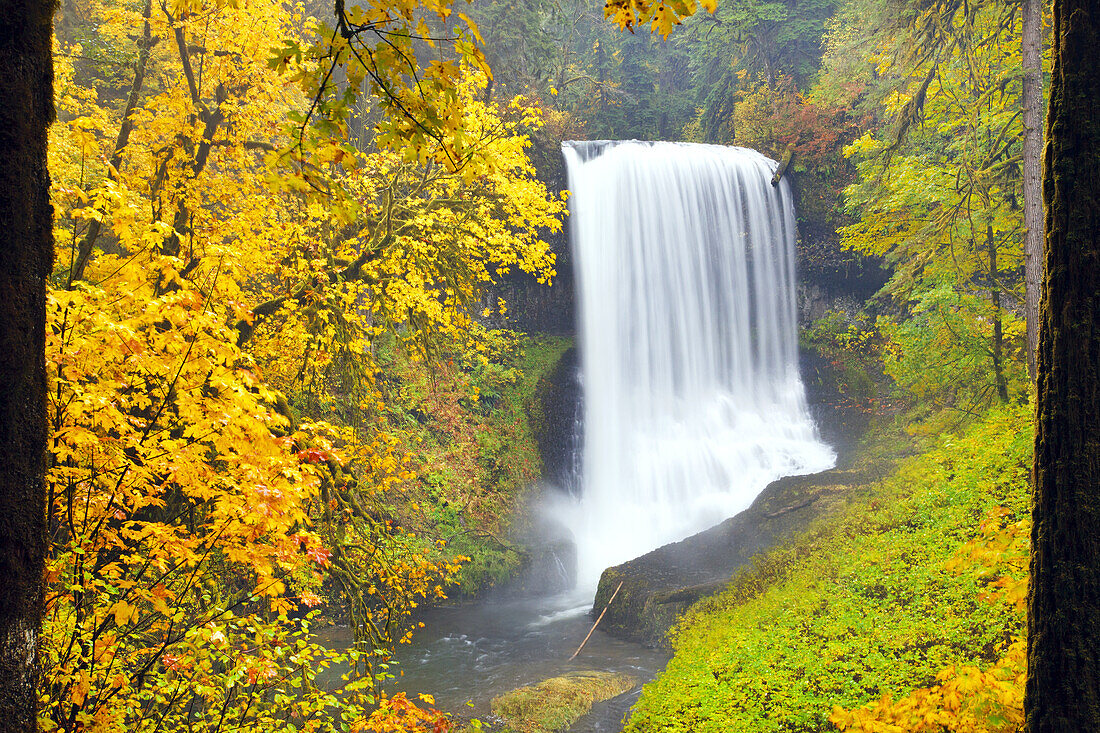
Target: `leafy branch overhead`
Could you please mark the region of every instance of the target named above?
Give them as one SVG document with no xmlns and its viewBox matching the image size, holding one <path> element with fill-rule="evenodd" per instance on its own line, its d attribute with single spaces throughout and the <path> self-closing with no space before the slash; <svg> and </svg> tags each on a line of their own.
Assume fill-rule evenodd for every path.
<svg viewBox="0 0 1100 733">
<path fill-rule="evenodd" d="M 397 0 L 347 6 L 344 0 L 335 0 L 333 23 L 317 22 L 311 26 L 312 43 L 290 38 L 274 51 L 268 65 L 300 88 L 309 102 L 304 112 L 291 113 L 291 143 L 281 152 L 295 163 L 304 182 L 329 194 L 332 182 L 318 172 L 323 165 L 351 154 L 349 122 L 361 116 L 370 120 L 372 130 L 362 135 L 380 148 L 398 153 L 406 162 L 422 164 L 433 162 L 455 172 L 473 163 L 479 142 L 468 135 L 462 123 L 467 99 L 459 91 L 460 82 L 475 72 L 491 79 L 491 72 L 479 44 L 483 42 L 476 24 L 464 13 L 455 11 L 451 0 Z"/>
<path fill-rule="evenodd" d="M 643 27 L 649 25 L 651 31 L 667 38 L 674 26 L 682 24 L 682 20 L 696 13 L 700 4 L 709 13 L 714 13 L 717 8 L 717 0 L 703 0 L 698 4 L 693 0 L 607 0 L 604 6 L 604 16 L 613 20 L 621 28 L 629 30 L 633 33 L 635 28 Z"/>
<path fill-rule="evenodd" d="M 493 106 L 477 98 L 487 76 L 473 61 L 407 65 L 429 40 L 411 5 L 367 12 L 349 9 L 327 36 L 302 37 L 315 23 L 277 0 L 159 2 L 121 8 L 111 1 L 82 0 L 58 21 L 57 122 L 51 130 L 50 159 L 58 263 L 49 286 L 47 364 L 50 388 L 48 613 L 42 635 L 43 693 L 39 723 L 43 730 L 375 730 L 446 726 L 444 714 L 404 697 L 380 695 L 393 646 L 408 638 L 416 605 L 443 597 L 468 560 L 419 502 L 448 504 L 447 521 L 462 522 L 504 491 L 432 485 L 419 475 L 429 453 L 401 413 L 403 383 L 445 371 L 456 409 L 481 409 L 480 384 L 496 389 L 509 379 L 484 313 L 487 289 L 513 269 L 546 283 L 554 276 L 553 255 L 543 235 L 560 229 L 564 202 L 536 179 L 526 151 L 543 111 L 526 99 Z M 414 136 L 404 111 L 416 111 L 421 148 L 373 147 L 349 134 L 354 122 L 374 113 L 378 131 Z M 309 621 L 349 619 L 355 632 L 347 653 L 324 648 L 311 637 Z M 319 677 L 326 668 L 350 670 L 339 696 Z M 379 99 L 376 112 L 350 107 L 356 99 Z M 282 38 L 281 59 L 272 64 L 271 48 Z"/>
</svg>

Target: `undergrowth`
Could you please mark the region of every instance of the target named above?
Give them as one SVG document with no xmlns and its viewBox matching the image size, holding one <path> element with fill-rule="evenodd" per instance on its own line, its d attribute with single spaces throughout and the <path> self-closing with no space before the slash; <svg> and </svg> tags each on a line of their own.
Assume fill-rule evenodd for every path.
<svg viewBox="0 0 1100 733">
<path fill-rule="evenodd" d="M 1026 546 L 1027 485 L 1032 439 L 1028 407 L 1010 406 L 992 410 L 958 436 L 940 436 L 928 450 L 902 462 L 892 476 L 874 485 L 862 506 L 813 529 L 787 547 L 769 552 L 734 578 L 728 590 L 693 607 L 672 634 L 676 654 L 663 674 L 643 691 L 625 731 L 632 733 L 734 731 L 817 732 L 842 727 L 865 731 L 998 730 L 1013 719 L 1017 681 L 1011 668 L 1013 642 L 1022 631 L 1023 617 L 1019 601 Z M 939 700 L 957 720 L 968 689 L 977 696 L 982 685 L 1000 688 L 966 710 L 979 723 L 944 728 L 927 708 Z M 988 679 L 976 676 L 981 669 L 991 669 Z"/>
<path fill-rule="evenodd" d="M 525 489 L 541 476 L 540 454 L 528 413 L 541 377 L 551 371 L 572 342 L 567 338 L 499 330 L 487 332 L 482 352 L 458 355 L 433 374 L 418 365 L 406 365 L 399 378 L 401 399 L 391 413 L 391 420 L 401 422 L 410 435 L 418 461 L 419 495 L 405 497 L 407 505 L 416 508 L 415 516 L 407 516 L 426 536 L 445 541 L 449 553 L 468 558 L 457 578 L 459 594 L 472 594 L 512 577 L 522 561 L 521 548 L 514 547 L 508 537 L 509 523 Z"/>
</svg>

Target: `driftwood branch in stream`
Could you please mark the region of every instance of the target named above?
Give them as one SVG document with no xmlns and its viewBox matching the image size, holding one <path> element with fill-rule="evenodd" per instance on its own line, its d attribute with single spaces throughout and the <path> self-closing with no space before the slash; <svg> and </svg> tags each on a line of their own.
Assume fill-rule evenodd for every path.
<svg viewBox="0 0 1100 733">
<path fill-rule="evenodd" d="M 611 604 L 614 600 L 622 586 L 624 581 L 620 581 L 616 589 L 601 613 L 581 644 L 571 657 L 568 659 L 571 660 L 577 657 L 595 630 L 606 613 Z"/>
<path fill-rule="evenodd" d="M 770 182 L 773 187 L 777 187 L 782 177 L 789 166 L 793 156 L 793 148 L 789 145 L 785 151 L 773 176 Z"/>
</svg>

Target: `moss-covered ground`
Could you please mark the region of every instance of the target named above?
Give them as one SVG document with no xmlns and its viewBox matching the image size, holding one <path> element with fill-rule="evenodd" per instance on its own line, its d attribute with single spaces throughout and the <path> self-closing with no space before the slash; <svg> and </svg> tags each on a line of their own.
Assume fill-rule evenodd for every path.
<svg viewBox="0 0 1100 733">
<path fill-rule="evenodd" d="M 594 703 L 609 699 L 632 689 L 637 683 L 635 679 L 626 674 L 601 671 L 579 671 L 546 680 L 536 685 L 517 689 L 492 700 L 492 713 L 505 721 L 504 733 L 557 733 L 565 730 L 583 715 L 589 711 Z"/>
<path fill-rule="evenodd" d="M 835 730 L 830 720 L 835 706 L 850 709 L 888 697 L 896 699 L 937 682 L 937 673 L 951 666 L 989 667 L 1022 630 L 1023 618 L 1017 606 L 990 592 L 1004 568 L 986 571 L 961 561 L 990 522 L 1005 526 L 1025 522 L 1032 436 L 1028 406 L 996 408 L 958 434 L 927 439 L 919 454 L 901 462 L 893 474 L 872 486 L 850 510 L 811 529 L 788 546 L 758 557 L 752 566 L 735 577 L 728 590 L 693 607 L 674 631 L 675 656 L 659 679 L 646 686 L 626 729 L 631 733 L 803 732 Z M 993 712 L 989 726 L 974 730 L 1000 730 Z"/>
</svg>

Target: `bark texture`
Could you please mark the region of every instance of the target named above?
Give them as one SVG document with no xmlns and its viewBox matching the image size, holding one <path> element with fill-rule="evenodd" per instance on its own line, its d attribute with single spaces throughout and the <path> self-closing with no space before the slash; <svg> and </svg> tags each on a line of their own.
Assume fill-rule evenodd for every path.
<svg viewBox="0 0 1100 733">
<path fill-rule="evenodd" d="M 1028 679 L 1025 698 L 1026 730 L 1032 732 L 1100 731 L 1100 425 L 1100 187 L 1100 5 L 1095 0 L 1054 0 L 1054 59 L 1044 172 L 1044 198 L 1046 205 L 1045 275 L 1042 293 L 1037 374 L 1037 423 L 1028 639 Z"/>
<path fill-rule="evenodd" d="M 52 267 L 53 248 L 49 180 L 46 162 L 46 129 L 53 116 L 52 17 L 54 3 L 44 0 L 0 0 L 0 223 L 0 373 L 0 553 L 0 731 L 34 731 L 36 714 L 37 651 L 43 601 L 43 568 L 46 546 L 45 523 L 46 376 L 45 369 L 45 286 Z"/>
<path fill-rule="evenodd" d="M 1025 291 L 1025 317 L 1027 341 L 1027 360 L 1029 377 L 1035 378 L 1039 323 L 1039 303 L 1043 269 L 1043 216 L 1041 170 L 1041 160 L 1043 139 L 1042 118 L 1043 111 L 1041 54 L 1042 34 L 1041 0 L 1022 0 L 1022 58 L 1023 76 L 1022 115 L 1024 132 L 1023 145 L 1023 168 Z"/>
</svg>

